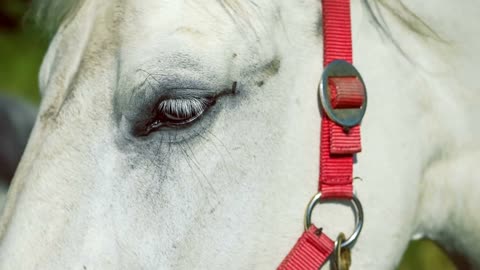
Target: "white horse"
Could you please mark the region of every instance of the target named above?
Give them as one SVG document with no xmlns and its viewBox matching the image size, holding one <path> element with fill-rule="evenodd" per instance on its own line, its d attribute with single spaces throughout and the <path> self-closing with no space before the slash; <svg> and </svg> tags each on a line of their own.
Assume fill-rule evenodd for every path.
<svg viewBox="0 0 480 270">
<path fill-rule="evenodd" d="M 43 1 L 40 12 L 54 21 L 56 13 L 63 20 L 52 41 L 40 73 L 40 84 L 43 98 L 38 119 L 11 188 L 1 225 L 0 269 L 275 269 L 302 233 L 304 208 L 317 189 L 319 130 L 320 119 L 316 91 L 322 70 L 321 2 L 317 0 L 292 1 L 282 0 L 215 0 L 193 1 L 186 0 L 58 1 Z M 369 89 L 369 107 L 362 125 L 363 150 L 353 171 L 364 180 L 355 182 L 356 193 L 363 203 L 366 219 L 363 231 L 353 250 L 353 269 L 394 269 L 412 235 L 420 233 L 438 241 L 450 250 L 461 252 L 477 270 L 480 266 L 480 216 L 478 210 L 480 181 L 477 162 L 480 158 L 478 71 L 480 40 L 478 18 L 480 1 L 372 0 L 368 2 L 352 1 L 354 60 Z M 346 206 L 325 204 L 316 209 L 314 222 L 333 238 L 342 230 L 348 234 L 353 228 L 352 214 Z"/>
</svg>

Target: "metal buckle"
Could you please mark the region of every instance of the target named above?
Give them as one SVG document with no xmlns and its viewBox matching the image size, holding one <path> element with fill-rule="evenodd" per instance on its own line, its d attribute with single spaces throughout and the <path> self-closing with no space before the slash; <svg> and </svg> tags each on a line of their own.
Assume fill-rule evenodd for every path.
<svg viewBox="0 0 480 270">
<path fill-rule="evenodd" d="M 356 226 L 354 231 L 350 237 L 341 243 L 341 248 L 349 248 L 356 240 L 360 234 L 363 227 L 364 219 L 363 209 L 361 204 L 358 198 L 354 194 L 352 199 L 348 200 L 352 203 L 352 205 L 355 211 Z M 321 202 L 321 192 L 319 192 L 314 196 L 313 196 L 308 205 L 305 213 L 304 222 L 304 226 L 306 232 L 311 225 L 312 225 L 311 218 L 312 213 L 315 205 Z"/>
<path fill-rule="evenodd" d="M 367 96 L 365 84 L 360 74 L 353 65 L 346 61 L 342 60 L 335 60 L 328 64 L 323 73 L 319 86 L 319 95 L 322 108 L 329 118 L 336 123 L 345 128 L 350 128 L 359 124 L 361 121 L 365 113 L 367 105 Z M 328 85 L 328 77 L 356 77 L 362 82 L 365 97 L 363 105 L 359 108 L 348 108 L 334 109 L 331 104 L 331 94 Z"/>
</svg>

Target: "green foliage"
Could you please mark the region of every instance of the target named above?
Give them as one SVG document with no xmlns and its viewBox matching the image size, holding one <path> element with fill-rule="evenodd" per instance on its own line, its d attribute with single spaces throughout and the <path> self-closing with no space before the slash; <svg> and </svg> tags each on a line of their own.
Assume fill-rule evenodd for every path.
<svg viewBox="0 0 480 270">
<path fill-rule="evenodd" d="M 456 268 L 444 252 L 431 241 L 425 240 L 420 240 L 418 241 L 412 241 L 407 250 L 404 254 L 403 258 L 397 270 L 455 270 Z"/>
<path fill-rule="evenodd" d="M 32 30 L 27 31 L 13 32 L 8 33 L 0 32 L 0 91 L 23 97 L 34 103 L 39 103 L 39 96 L 37 75 L 42 58 L 47 46 L 46 42 L 39 37 L 39 34 Z"/>
</svg>

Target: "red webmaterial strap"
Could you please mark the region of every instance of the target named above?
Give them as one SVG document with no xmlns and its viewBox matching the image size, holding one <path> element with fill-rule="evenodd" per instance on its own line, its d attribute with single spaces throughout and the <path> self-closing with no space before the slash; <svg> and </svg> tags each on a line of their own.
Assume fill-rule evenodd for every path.
<svg viewBox="0 0 480 270">
<path fill-rule="evenodd" d="M 361 151 L 360 134 L 360 126 L 355 126 L 347 131 L 342 127 L 331 121 L 325 113 L 323 113 L 321 127 L 320 164 L 319 190 L 322 192 L 322 198 L 351 198 L 353 195 L 353 188 L 352 184 L 353 174 L 353 162 L 354 154 Z M 349 0 L 322 0 L 323 7 L 324 51 L 324 67 L 334 60 L 342 59 L 352 64 L 352 51 L 350 5 Z M 331 100 L 333 108 L 348 108 L 359 107 L 363 104 L 364 97 L 360 90 L 362 86 L 358 79 L 354 77 L 338 77 L 334 78 L 329 78 L 329 88 L 331 92 Z"/>
<path fill-rule="evenodd" d="M 324 45 L 324 66 L 337 59 L 342 59 L 352 64 L 352 51 L 351 28 L 350 5 L 349 0 L 322 0 L 322 5 Z"/>
<path fill-rule="evenodd" d="M 334 109 L 347 108 L 359 108 L 363 105 L 365 98 L 363 90 L 363 86 L 360 80 L 356 77 L 333 77 L 328 80 L 331 97 L 331 104 Z"/>
<path fill-rule="evenodd" d="M 331 121 L 323 112 L 321 127 L 320 152 L 320 171 L 319 188 L 322 193 L 322 198 L 352 198 L 353 194 L 352 175 L 354 154 L 361 150 L 360 135 L 360 126 L 355 126 L 347 130 Z M 324 67 L 334 60 L 344 60 L 352 64 L 352 44 L 351 37 L 350 4 L 349 0 L 322 0 L 323 10 L 324 60 Z M 304 232 L 288 255 L 277 269 L 282 270 L 318 270 L 325 262 L 333 251 L 335 242 L 312 225 L 308 230 Z M 356 77 L 335 77 L 328 80 L 332 107 L 336 109 L 343 108 L 357 108 L 362 106 L 365 98 L 362 91 L 362 85 Z"/>
<path fill-rule="evenodd" d="M 332 252 L 334 248 L 334 242 L 324 234 L 320 232 L 313 224 L 308 230 L 304 232 L 297 242 L 294 247 L 277 269 L 278 270 L 318 270 L 321 265 L 325 262 Z"/>
</svg>

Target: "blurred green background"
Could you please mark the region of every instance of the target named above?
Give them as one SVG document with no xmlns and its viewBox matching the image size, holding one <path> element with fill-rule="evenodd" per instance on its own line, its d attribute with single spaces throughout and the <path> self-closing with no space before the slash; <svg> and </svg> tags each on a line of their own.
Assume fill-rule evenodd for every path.
<svg viewBox="0 0 480 270">
<path fill-rule="evenodd" d="M 47 37 L 26 20 L 24 15 L 29 5 L 29 1 L 23 0 L 0 0 L 0 91 L 7 92 L 25 99 L 33 103 L 39 103 L 39 94 L 37 84 L 37 75 L 40 63 L 47 47 L 48 43 Z"/>
<path fill-rule="evenodd" d="M 26 19 L 25 13 L 28 9 L 29 4 L 29 0 L 0 0 L 0 92 L 4 93 L 6 92 L 35 104 L 39 103 L 40 99 L 37 82 L 37 76 L 39 67 L 43 56 L 47 48 L 48 42 L 46 34 L 42 32 Z M 413 241 L 406 252 L 398 270 L 452 270 L 456 268 L 439 248 L 434 245 L 431 241 L 422 240 L 420 241 Z M 355 269 L 355 262 L 353 262 L 353 269 Z"/>
</svg>

